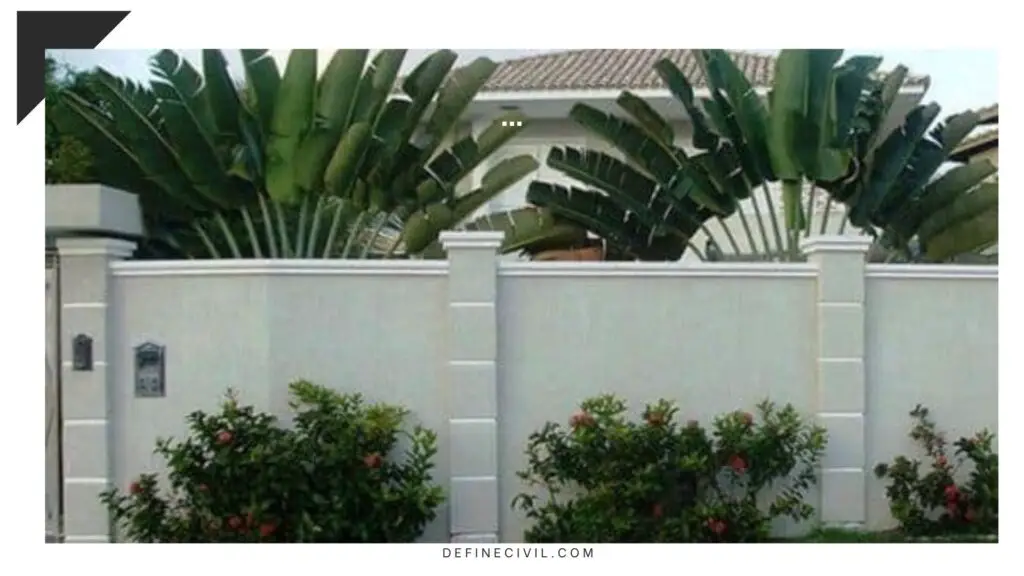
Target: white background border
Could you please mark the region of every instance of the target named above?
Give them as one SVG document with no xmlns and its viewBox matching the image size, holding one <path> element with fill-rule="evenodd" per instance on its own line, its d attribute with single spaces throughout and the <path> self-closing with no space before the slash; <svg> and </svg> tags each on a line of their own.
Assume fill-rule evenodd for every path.
<svg viewBox="0 0 1024 576">
<path fill-rule="evenodd" d="M 884 48 L 1000 48 L 1001 99 L 1011 105 L 1002 109 L 1003 158 L 1016 159 L 1021 72 L 1017 40 L 1022 33 L 1010 15 L 1012 4 L 978 0 L 968 2 L 735 0 L 722 3 L 638 0 L 611 2 L 400 0 L 367 3 L 294 0 L 277 4 L 183 0 L 167 3 L 134 0 L 81 2 L 69 1 L 13 1 L 15 9 L 133 9 L 131 13 L 101 45 L 103 49 L 238 47 L 295 48 L 387 47 L 472 49 L 493 48 L 664 48 L 703 47 L 741 48 L 846 46 L 852 51 L 867 52 Z M 15 129 L 15 14 L 6 20 L 8 88 L 2 91 L 6 179 L 0 244 L 5 270 L 0 360 L 5 390 L 0 435 L 3 446 L 0 493 L 7 496 L 0 531 L 7 566 L 76 573 L 180 575 L 199 570 L 254 574 L 365 570 L 418 572 L 435 565 L 451 573 L 522 573 L 522 569 L 587 570 L 588 574 L 620 574 L 640 568 L 639 563 L 672 562 L 656 567 L 661 570 L 841 575 L 907 570 L 902 561 L 912 561 L 915 569 L 938 574 L 968 574 L 984 569 L 985 557 L 1005 555 L 1018 541 L 1020 494 L 1014 489 L 1020 478 L 1016 457 L 1021 422 L 1013 412 L 1021 380 L 1015 375 L 1020 354 L 1002 354 L 1000 427 L 1003 479 L 1001 544 L 996 547 L 876 545 L 760 545 L 738 554 L 731 548 L 708 546 L 598 546 L 593 560 L 443 560 L 440 546 L 425 545 L 386 549 L 379 546 L 318 547 L 232 546 L 155 547 L 44 546 L 41 509 L 44 500 L 43 369 L 44 319 L 42 257 L 38 248 L 44 228 L 43 107 L 39 106 Z M 1016 261 L 1019 229 L 1012 225 L 1003 229 L 1002 247 L 1002 317 L 1014 317 L 1020 306 Z M 1020 214 L 1016 162 L 1003 162 L 1003 214 Z M 1020 328 L 1012 322 L 1002 322 L 1000 342 L 1015 348 L 1011 334 Z"/>
</svg>

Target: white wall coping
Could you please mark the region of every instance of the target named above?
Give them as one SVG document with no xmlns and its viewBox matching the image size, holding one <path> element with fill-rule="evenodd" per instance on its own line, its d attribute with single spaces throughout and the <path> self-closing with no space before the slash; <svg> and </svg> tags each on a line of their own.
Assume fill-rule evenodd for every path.
<svg viewBox="0 0 1024 576">
<path fill-rule="evenodd" d="M 829 252 L 866 253 L 873 243 L 873 239 L 865 236 L 831 235 L 814 235 L 800 240 L 800 249 L 805 253 L 809 254 L 814 253 Z"/>
<path fill-rule="evenodd" d="M 72 237 L 59 237 L 55 239 L 58 254 L 63 257 L 74 256 L 109 256 L 119 258 L 128 258 L 133 254 L 137 246 L 134 241 L 113 238 L 91 237 Z"/>
<path fill-rule="evenodd" d="M 439 239 L 445 249 L 453 248 L 460 249 L 488 249 L 495 250 L 501 246 L 504 238 L 504 233 L 500 231 L 444 231 L 439 235 Z"/>
<path fill-rule="evenodd" d="M 795 263 L 704 263 L 689 265 L 681 265 L 676 263 L 626 262 L 510 262 L 500 261 L 498 267 L 499 276 L 520 277 L 585 277 L 589 278 L 614 277 L 650 278 L 662 277 L 695 278 L 703 277 L 720 278 L 728 277 L 741 278 L 815 278 L 818 273 L 817 267 L 811 264 Z"/>
<path fill-rule="evenodd" d="M 222 260 L 140 261 L 115 262 L 110 266 L 114 276 L 154 277 L 201 276 L 235 276 L 258 275 L 283 276 L 445 276 L 448 270 L 448 262 L 443 260 L 352 260 L 330 259 L 325 260 L 303 259 L 226 259 Z"/>
<path fill-rule="evenodd" d="M 988 265 L 955 265 L 933 264 L 867 264 L 865 271 L 866 278 L 915 279 L 979 279 L 998 280 L 998 266 Z"/>
</svg>

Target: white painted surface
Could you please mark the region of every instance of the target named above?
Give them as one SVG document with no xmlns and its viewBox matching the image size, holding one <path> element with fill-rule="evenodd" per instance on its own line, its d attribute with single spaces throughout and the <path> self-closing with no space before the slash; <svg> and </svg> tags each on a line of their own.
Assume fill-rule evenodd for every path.
<svg viewBox="0 0 1024 576">
<path fill-rule="evenodd" d="M 110 370 L 114 388 L 112 422 L 115 484 L 123 486 L 138 472 L 159 469 L 151 452 L 156 437 L 183 434 L 185 414 L 198 408 L 213 409 L 227 386 L 258 407 L 285 416 L 286 383 L 300 377 L 409 407 L 416 421 L 438 431 L 437 481 L 460 494 L 460 503 L 492 501 L 493 479 L 466 473 L 466 454 L 460 454 L 458 482 L 452 482 L 452 431 L 460 430 L 459 445 L 471 440 L 470 428 L 492 421 L 481 413 L 456 417 L 450 373 L 484 378 L 496 368 L 498 505 L 502 541 L 520 541 L 524 522 L 509 506 L 520 487 L 516 478 L 528 434 L 548 420 L 563 422 L 583 398 L 612 391 L 626 398 L 636 411 L 663 396 L 680 402 L 684 418 L 707 420 L 720 412 L 750 407 L 763 398 L 792 403 L 808 416 L 830 420 L 837 435 L 864 433 L 864 448 L 849 452 L 838 438 L 831 449 L 829 479 L 833 488 L 899 452 L 914 453 L 905 436 L 910 424 L 907 414 L 918 401 L 932 407 L 940 424 L 955 434 L 997 425 L 997 276 L 991 268 L 868 266 L 865 278 L 863 347 L 845 343 L 846 349 L 863 351 L 828 358 L 828 370 L 863 361 L 866 398 L 863 414 L 819 407 L 818 339 L 820 270 L 814 265 L 728 264 L 689 266 L 630 263 L 498 263 L 494 361 L 453 358 L 448 325 L 457 316 L 463 327 L 474 327 L 476 308 L 449 303 L 449 274 L 457 273 L 445 263 L 251 261 L 233 262 L 116 263 L 113 267 Z M 167 345 L 168 396 L 163 399 L 134 399 L 131 390 L 131 347 L 149 339 Z M 881 483 L 867 480 L 867 524 L 876 529 L 890 524 Z M 449 538 L 449 511 L 445 508 L 423 539 L 440 542 Z M 473 270 L 486 270 L 486 257 L 457 272 L 465 289 L 475 289 Z M 490 340 L 483 323 L 471 337 Z M 860 454 L 857 467 L 844 464 Z M 849 316 L 835 315 L 836 327 Z M 797 527 L 779 524 L 781 533 Z"/>
</svg>

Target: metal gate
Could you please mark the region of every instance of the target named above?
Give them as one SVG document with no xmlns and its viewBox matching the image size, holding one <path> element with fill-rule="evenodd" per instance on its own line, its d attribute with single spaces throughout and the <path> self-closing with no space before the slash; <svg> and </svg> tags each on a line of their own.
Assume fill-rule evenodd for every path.
<svg viewBox="0 0 1024 576">
<path fill-rule="evenodd" d="M 46 255 L 46 326 L 45 330 L 46 346 L 45 418 L 46 432 L 46 542 L 61 542 L 63 529 L 63 514 L 61 450 L 63 438 L 60 413 L 61 395 L 60 320 L 59 259 L 55 250 L 47 246 Z"/>
</svg>

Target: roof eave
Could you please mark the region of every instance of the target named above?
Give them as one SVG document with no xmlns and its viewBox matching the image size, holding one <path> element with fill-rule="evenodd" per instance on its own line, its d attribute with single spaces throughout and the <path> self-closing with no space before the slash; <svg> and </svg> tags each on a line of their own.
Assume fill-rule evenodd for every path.
<svg viewBox="0 0 1024 576">
<path fill-rule="evenodd" d="M 986 140 L 977 142 L 956 150 L 950 154 L 949 159 L 953 161 L 962 162 L 967 162 L 974 157 L 989 151 L 998 148 L 998 137 Z"/>
<path fill-rule="evenodd" d="M 600 100 L 615 101 L 627 88 L 617 89 L 570 90 L 526 90 L 504 91 L 483 91 L 477 94 L 475 100 L 488 103 L 503 102 L 526 102 L 537 101 L 556 102 L 561 101 L 568 102 Z M 659 88 L 654 89 L 628 89 L 632 94 L 645 99 L 652 98 L 674 98 L 669 89 Z M 925 92 L 926 87 L 914 85 L 902 87 L 899 93 L 903 95 L 916 95 Z M 697 99 L 710 97 L 710 89 L 706 88 L 694 88 L 694 95 Z M 756 92 L 762 95 L 768 94 L 768 87 L 756 87 Z"/>
</svg>

